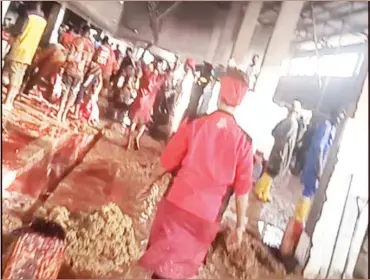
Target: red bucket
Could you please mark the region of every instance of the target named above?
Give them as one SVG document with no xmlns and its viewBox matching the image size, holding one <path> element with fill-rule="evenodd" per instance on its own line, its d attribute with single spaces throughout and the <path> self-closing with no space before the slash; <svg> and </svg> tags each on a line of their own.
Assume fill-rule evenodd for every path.
<svg viewBox="0 0 370 280">
<path fill-rule="evenodd" d="M 294 218 L 291 218 L 289 221 L 283 237 L 282 243 L 280 249 L 282 255 L 285 256 L 294 256 L 294 255 L 302 233 L 305 226 Z"/>
</svg>

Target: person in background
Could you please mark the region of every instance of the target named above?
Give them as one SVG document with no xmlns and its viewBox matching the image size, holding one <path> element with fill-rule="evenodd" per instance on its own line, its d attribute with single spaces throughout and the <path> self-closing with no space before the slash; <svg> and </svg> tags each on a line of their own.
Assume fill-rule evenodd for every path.
<svg viewBox="0 0 370 280">
<path fill-rule="evenodd" d="M 5 64 L 3 76 L 9 77 L 9 82 L 8 89 L 3 108 L 6 109 L 11 110 L 15 97 L 19 94 L 27 68 L 31 64 L 47 24 L 47 22 L 44 17 L 42 10 L 41 2 L 29 2 L 29 9 L 27 19 L 18 35 L 7 58 L 7 60 Z"/>
<path fill-rule="evenodd" d="M 112 78 L 112 82 L 114 82 L 114 79 L 118 71 L 123 59 L 123 54 L 121 50 L 120 49 L 120 45 L 118 44 L 117 43 L 116 48 L 114 51 L 116 62 L 117 68 L 115 73 L 113 73 Z"/>
<path fill-rule="evenodd" d="M 215 72 L 212 66 L 211 67 L 209 77 L 207 80 L 207 83 L 203 91 L 203 94 L 200 101 L 199 105 L 197 109 L 197 113 L 198 115 L 202 115 L 206 114 L 209 106 L 209 102 L 211 99 L 213 91 L 214 86 L 216 81 L 215 76 Z"/>
<path fill-rule="evenodd" d="M 102 87 L 103 83 L 100 67 L 93 62 L 92 61 L 89 71 L 87 75 L 89 77 L 94 77 L 91 82 L 88 86 L 92 85 L 92 91 L 90 97 L 89 95 L 89 100 L 85 100 L 82 104 L 80 112 L 79 119 L 86 120 L 90 126 L 96 126 L 99 124 L 100 120 L 99 116 L 98 97 Z M 91 80 L 88 78 L 87 82 Z"/>
<path fill-rule="evenodd" d="M 94 40 L 93 45 L 94 43 L 94 48 L 97 49 L 101 46 L 101 39 L 100 35 L 96 34 L 94 36 Z"/>
<path fill-rule="evenodd" d="M 35 58 L 31 66 L 31 74 L 28 81 L 25 85 L 25 93 L 27 94 L 36 87 L 40 86 L 42 84 L 46 84 L 51 86 L 55 84 L 56 76 L 62 72 L 62 67 L 66 60 L 66 51 L 64 47 L 60 44 L 50 44 L 45 48 L 41 49 L 38 54 Z M 51 93 L 52 89 L 47 92 Z M 50 98 L 47 99 L 50 100 Z"/>
<path fill-rule="evenodd" d="M 300 175 L 303 169 L 306 158 L 313 135 L 316 129 L 317 122 L 316 124 L 316 121 L 315 123 L 313 117 L 310 121 L 310 122 L 306 131 L 305 131 L 303 136 L 301 145 L 298 150 L 296 156 L 296 160 L 294 168 L 294 174 L 298 176 L 299 175 Z"/>
<path fill-rule="evenodd" d="M 257 150 L 254 156 L 253 167 L 253 185 L 255 185 L 257 183 L 261 176 L 263 172 L 264 166 L 264 156 L 262 152 L 258 150 Z"/>
<path fill-rule="evenodd" d="M 217 110 L 217 102 L 219 94 L 220 88 L 220 80 L 217 75 L 216 77 L 215 75 L 214 83 L 210 99 L 209 99 L 207 108 L 206 113 L 209 114 Z"/>
<path fill-rule="evenodd" d="M 336 134 L 336 128 L 345 115 L 343 110 L 335 110 L 330 113 L 330 117 L 318 123 L 312 136 L 305 162 L 301 176 L 301 182 L 304 186 L 302 196 L 296 207 L 295 214 L 295 219 L 304 224 L 308 216 L 311 206 L 311 201 L 319 186 L 320 181 L 328 156 L 331 147 L 334 141 Z"/>
<path fill-rule="evenodd" d="M 113 84 L 116 85 L 121 77 L 124 76 L 125 76 L 125 69 L 130 66 L 136 68 L 136 66 L 133 59 L 133 53 L 132 49 L 128 47 L 126 50 L 126 52 L 125 57 L 121 57 L 120 61 L 122 61 L 119 64 L 117 60 L 117 65 L 119 66 L 116 72 L 112 75 L 112 79 L 111 79 Z"/>
<path fill-rule="evenodd" d="M 61 101 L 60 107 L 56 118 L 60 121 L 66 121 L 68 112 L 72 108 L 75 103 L 79 90 L 80 86 L 83 81 L 85 74 L 91 61 L 94 50 L 93 44 L 89 37 L 90 37 L 90 27 L 86 25 L 82 27 L 81 36 L 76 37 L 71 45 L 67 50 L 67 57 L 66 62 L 64 66 L 63 80 L 64 88 L 62 96 Z M 75 113 L 78 115 L 78 112 Z"/>
<path fill-rule="evenodd" d="M 87 69 L 83 82 L 80 87 L 77 97 L 76 104 L 80 105 L 77 112 L 78 114 L 74 117 L 79 120 L 85 114 L 86 116 L 86 108 L 90 108 L 92 104 L 96 104 L 93 102 L 89 102 L 93 99 L 98 100 L 99 94 L 103 86 L 103 74 L 99 64 L 92 61 L 91 62 Z M 85 110 L 82 113 L 81 110 Z M 93 98 L 93 94 L 95 97 Z"/>
<path fill-rule="evenodd" d="M 307 130 L 307 125 L 306 121 L 302 115 L 298 119 L 298 129 L 296 143 L 293 153 L 291 167 L 291 173 L 294 175 L 298 175 L 301 173 L 303 166 L 304 165 L 299 162 L 299 157 L 303 155 L 299 154 L 302 149 L 304 138 L 305 133 Z"/>
<path fill-rule="evenodd" d="M 210 82 L 211 84 L 211 77 L 212 69 L 213 69 L 212 65 L 206 62 L 204 62 L 204 64 L 200 66 L 199 64 L 196 68 L 195 74 L 196 72 L 197 74 L 195 80 L 195 82 L 192 87 L 190 101 L 187 109 L 185 113 L 185 117 L 183 118 L 189 118 L 197 116 L 197 110 L 200 104 L 201 100 L 204 95 L 205 89 Z M 199 72 L 197 71 L 199 68 Z"/>
<path fill-rule="evenodd" d="M 299 101 L 294 101 L 291 109 L 287 117 L 276 125 L 272 132 L 272 136 L 274 137 L 274 144 L 272 148 L 266 169 L 262 176 L 255 186 L 255 192 L 257 196 L 261 201 L 266 202 L 272 201 L 270 192 L 273 181 L 274 178 L 279 175 L 284 176 L 289 169 L 292 156 L 297 136 L 298 126 L 297 120 L 301 110 L 301 105 Z"/>
<path fill-rule="evenodd" d="M 101 45 L 96 51 L 93 58 L 93 61 L 100 65 L 103 75 L 103 86 L 101 94 L 101 96 L 106 97 L 110 88 L 110 83 L 113 72 L 116 72 L 117 68 L 116 58 L 114 53 L 110 45 L 108 36 L 105 36 L 102 41 Z"/>
<path fill-rule="evenodd" d="M 204 89 L 204 92 L 199 101 L 199 104 L 197 108 L 197 115 L 203 115 L 207 113 L 209 101 L 211 99 L 213 87 L 215 82 L 215 80 L 212 76 Z"/>
<path fill-rule="evenodd" d="M 118 45 L 117 43 L 116 48 L 114 51 L 115 56 L 117 61 L 121 61 L 120 60 L 122 56 L 122 52 L 121 52 L 119 44 Z"/>
<path fill-rule="evenodd" d="M 258 65 L 259 61 L 259 57 L 260 58 L 258 54 L 254 54 L 252 57 L 251 63 L 248 65 L 247 72 L 249 77 L 250 85 L 250 90 L 254 92 L 255 86 L 259 72 Z"/>
<path fill-rule="evenodd" d="M 60 44 L 64 46 L 65 48 L 69 48 L 73 42 L 74 39 L 76 35 L 74 33 L 72 28 L 70 26 L 68 29 L 61 34 L 60 39 Z"/>
<path fill-rule="evenodd" d="M 161 156 L 161 164 L 152 172 L 153 186 L 165 173 L 172 173 L 173 177 L 172 184 L 158 206 L 146 251 L 139 261 L 141 267 L 153 273 L 152 279 L 186 279 L 196 276 L 206 257 L 208 251 L 220 228 L 221 220 L 233 191 L 236 196 L 237 221 L 236 227 L 228 241 L 229 245 L 240 245 L 246 225 L 246 216 L 248 193 L 252 187 L 253 157 L 252 140 L 239 126 L 234 117 L 235 108 L 240 104 L 247 90 L 247 84 L 245 74 L 235 69 L 230 69 L 221 82 L 221 91 L 218 110 L 212 114 L 191 120 L 184 120 L 177 132 L 173 135 Z"/>
<path fill-rule="evenodd" d="M 125 56 L 124 56 L 120 65 L 120 70 L 126 69 L 125 68 L 129 65 L 134 65 L 133 60 L 133 52 L 132 48 L 128 47 L 126 50 Z"/>
<path fill-rule="evenodd" d="M 98 96 L 102 88 L 103 82 L 103 78 L 102 71 L 100 65 L 92 61 L 89 65 L 86 72 L 82 85 L 80 87 L 78 95 L 78 102 L 77 99 L 75 103 L 83 105 L 79 108 L 81 109 L 86 103 L 85 96 L 86 96 L 90 97 L 89 99 L 90 101 L 92 95 L 96 95 L 96 100 L 98 100 Z M 77 116 L 75 117 L 80 118 L 80 111 L 79 111 Z"/>
<path fill-rule="evenodd" d="M 142 75 L 140 80 L 140 84 L 137 97 L 130 107 L 129 115 L 131 122 L 128 139 L 127 149 L 131 149 L 133 142 L 133 135 L 137 127 L 138 128 L 138 132 L 135 138 L 135 143 L 136 149 L 140 149 L 140 140 L 145 130 L 147 124 L 151 119 L 154 103 L 156 99 L 156 95 L 164 82 L 166 78 L 166 74 L 162 73 L 162 61 L 158 59 L 148 65 L 142 65 Z"/>
<path fill-rule="evenodd" d="M 171 121 L 171 134 L 174 134 L 177 130 L 179 126 L 183 119 L 185 113 L 189 105 L 193 86 L 195 79 L 195 60 L 188 58 L 185 62 L 184 66 L 185 74 L 181 83 L 179 91 L 180 93 L 176 101 L 176 104 L 174 110 L 174 115 Z"/>
<path fill-rule="evenodd" d="M 128 116 L 127 116 L 130 106 L 135 98 L 137 93 L 136 82 L 135 71 L 132 65 L 126 66 L 126 68 L 114 88 L 114 101 L 113 105 L 115 109 L 114 117 L 116 120 L 118 116 L 120 120 L 126 121 Z"/>
</svg>

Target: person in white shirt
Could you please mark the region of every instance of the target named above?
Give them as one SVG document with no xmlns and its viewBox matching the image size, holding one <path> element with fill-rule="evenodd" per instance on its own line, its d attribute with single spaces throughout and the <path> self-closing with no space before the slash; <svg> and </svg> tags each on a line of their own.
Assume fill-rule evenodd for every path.
<svg viewBox="0 0 370 280">
<path fill-rule="evenodd" d="M 194 75 L 195 67 L 195 62 L 191 59 L 187 59 L 184 66 L 185 71 L 185 75 L 181 83 L 181 91 L 179 96 L 178 96 L 176 104 L 174 110 L 174 115 L 171 122 L 171 129 L 170 133 L 173 134 L 176 132 L 182 121 L 186 110 L 187 110 L 190 100 L 192 89 L 195 79 L 195 73 Z"/>
</svg>

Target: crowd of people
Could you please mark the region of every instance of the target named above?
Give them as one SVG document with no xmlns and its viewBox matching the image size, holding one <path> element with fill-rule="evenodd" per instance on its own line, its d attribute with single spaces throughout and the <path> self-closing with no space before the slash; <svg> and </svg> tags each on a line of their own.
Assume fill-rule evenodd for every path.
<svg viewBox="0 0 370 280">
<path fill-rule="evenodd" d="M 127 47 L 125 54 L 121 52 L 118 44 L 114 50 L 108 35 L 101 39 L 97 36 L 92 36 L 90 27 L 86 25 L 80 27 L 63 25 L 60 31 L 58 42 L 40 43 L 47 24 L 39 2 L 34 2 L 29 5 L 27 19 L 18 31 L 9 30 L 14 40 L 9 53 L 5 58 L 3 83 L 8 88 L 4 103 L 4 109 L 8 111 L 12 110 L 14 99 L 21 93 L 26 94 L 36 94 L 38 99 L 57 106 L 57 113 L 53 115 L 59 122 L 65 122 L 69 119 L 86 120 L 93 126 L 99 123 L 99 108 L 97 103 L 99 95 L 110 100 L 111 107 L 117 109 L 123 121 L 125 116 L 130 126 L 128 145 L 129 150 L 135 143 L 136 149 L 140 147 L 140 139 L 158 107 L 171 103 L 165 112 L 168 116 L 169 122 L 169 136 L 176 132 L 188 109 L 193 86 L 196 82 L 196 66 L 194 60 L 188 58 L 182 65 L 180 61 L 173 62 L 165 61 L 159 57 L 154 57 L 154 61 L 145 62 L 144 56 L 146 48 L 139 59 L 134 57 L 132 48 Z"/>
</svg>

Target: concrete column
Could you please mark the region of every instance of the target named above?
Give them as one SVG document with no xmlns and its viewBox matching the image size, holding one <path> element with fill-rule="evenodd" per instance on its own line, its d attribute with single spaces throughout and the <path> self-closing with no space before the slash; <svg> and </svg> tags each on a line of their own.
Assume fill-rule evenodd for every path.
<svg viewBox="0 0 370 280">
<path fill-rule="evenodd" d="M 231 7 L 226 17 L 225 23 L 223 27 L 218 46 L 213 62 L 217 64 L 227 65 L 227 63 L 231 55 L 234 39 L 235 41 L 235 32 L 237 27 L 238 21 L 241 17 L 243 2 L 232 2 Z"/>
<path fill-rule="evenodd" d="M 256 54 L 260 56 L 259 62 L 257 65 L 257 69 L 260 69 L 272 34 L 274 29 L 273 26 L 263 26 L 259 24 L 255 26 L 255 29 L 252 37 L 251 42 L 247 50 L 244 55 L 243 61 L 241 65 L 243 68 L 241 69 L 247 69 L 248 66 L 251 62 L 252 57 Z"/>
<path fill-rule="evenodd" d="M 58 32 L 64 18 L 66 7 L 66 6 L 65 2 L 60 3 L 62 4 L 57 3 L 53 6 L 49 16 L 48 19 L 47 25 L 44 34 L 43 39 L 43 43 L 54 43 L 58 42 L 59 33 Z"/>
<path fill-rule="evenodd" d="M 255 149 L 259 149 L 268 156 L 271 150 L 273 143 L 271 132 L 273 128 L 280 120 L 284 118 L 287 110 L 283 110 L 273 102 L 273 97 L 280 78 L 280 67 L 284 58 L 288 56 L 291 42 L 294 37 L 296 27 L 304 1 L 284 1 L 283 3 L 269 43 L 262 67 L 256 85 L 255 92 L 247 94 L 241 105 L 236 112 L 236 117 L 241 126 L 246 130 L 253 139 Z"/>
<path fill-rule="evenodd" d="M 217 18 L 215 21 L 214 27 L 212 32 L 212 36 L 211 36 L 209 45 L 205 60 L 206 61 L 210 63 L 213 63 L 213 59 L 215 56 L 220 39 L 222 28 L 221 28 L 219 23 L 220 21 L 218 17 Z"/>
<path fill-rule="evenodd" d="M 242 23 L 235 41 L 234 48 L 232 54 L 235 60 L 238 65 L 242 65 L 242 69 L 245 69 L 247 65 L 245 57 L 248 49 L 251 44 L 252 39 L 255 29 L 255 28 L 258 23 L 258 18 L 261 11 L 263 5 L 263 1 L 257 1 L 255 2 L 249 2 L 247 8 L 243 17 Z"/>
<path fill-rule="evenodd" d="M 2 18 L 2 23 L 4 23 L 5 17 L 6 14 L 10 5 L 10 2 L 12 1 L 1 1 Z"/>
</svg>

